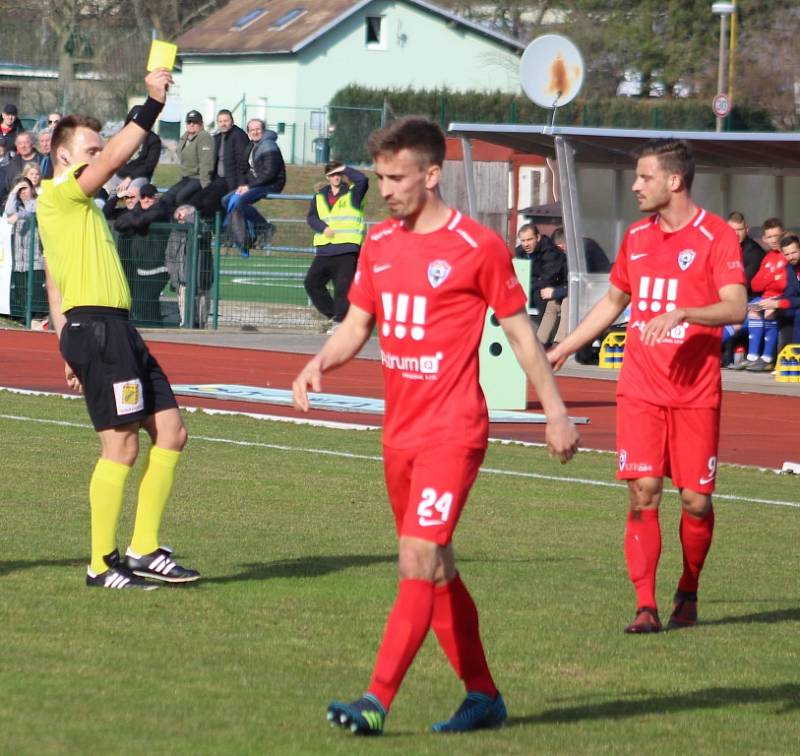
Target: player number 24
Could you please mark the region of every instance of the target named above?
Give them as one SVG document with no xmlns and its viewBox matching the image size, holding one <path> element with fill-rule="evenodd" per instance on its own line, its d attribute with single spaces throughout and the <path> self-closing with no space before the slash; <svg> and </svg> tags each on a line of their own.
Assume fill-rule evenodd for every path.
<svg viewBox="0 0 800 756">
<path fill-rule="evenodd" d="M 447 521 L 453 500 L 453 495 L 449 492 L 445 492 L 439 497 L 435 489 L 429 487 L 422 490 L 422 497 L 418 505 L 418 513 L 420 525 L 425 526 L 439 524 Z M 438 518 L 434 517 L 434 510 L 439 516 Z"/>
</svg>

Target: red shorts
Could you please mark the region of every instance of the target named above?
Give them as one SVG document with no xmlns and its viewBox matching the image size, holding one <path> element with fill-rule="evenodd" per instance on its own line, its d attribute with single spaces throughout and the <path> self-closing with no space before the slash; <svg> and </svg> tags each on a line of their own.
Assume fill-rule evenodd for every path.
<svg viewBox="0 0 800 756">
<path fill-rule="evenodd" d="M 701 408 L 665 407 L 622 396 L 618 398 L 617 425 L 617 479 L 626 480 L 648 477 L 670 476 L 675 486 L 710 495 L 715 488 L 719 435 L 720 413 L 718 408 Z"/>
<path fill-rule="evenodd" d="M 434 542 L 445 547 L 451 541 L 454 530 L 485 455 L 485 450 L 454 446 L 442 446 L 413 449 L 395 449 L 384 446 L 384 469 L 386 485 L 395 520 L 398 536 L 410 536 Z"/>
</svg>

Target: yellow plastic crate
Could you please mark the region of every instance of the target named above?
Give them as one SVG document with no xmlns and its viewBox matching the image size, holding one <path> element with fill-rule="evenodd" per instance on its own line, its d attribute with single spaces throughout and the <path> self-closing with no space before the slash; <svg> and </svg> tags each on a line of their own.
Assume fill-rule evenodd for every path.
<svg viewBox="0 0 800 756">
<path fill-rule="evenodd" d="M 776 363 L 776 372 L 775 374 L 777 382 L 791 382 L 795 383 L 800 382 L 800 344 L 787 344 L 781 351 L 778 356 Z"/>
<path fill-rule="evenodd" d="M 611 332 L 606 336 L 601 345 L 599 357 L 599 366 L 605 368 L 617 369 L 621 368 L 624 357 L 624 351 L 626 339 L 626 333 L 621 331 L 619 332 Z"/>
</svg>

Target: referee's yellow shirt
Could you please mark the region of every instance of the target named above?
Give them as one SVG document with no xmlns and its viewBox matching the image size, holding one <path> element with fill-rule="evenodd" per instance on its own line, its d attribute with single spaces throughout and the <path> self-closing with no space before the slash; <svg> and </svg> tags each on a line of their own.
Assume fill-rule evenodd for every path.
<svg viewBox="0 0 800 756">
<path fill-rule="evenodd" d="M 108 223 L 92 197 L 87 197 L 81 188 L 75 175 L 79 164 L 55 179 L 43 181 L 37 204 L 36 216 L 44 254 L 49 272 L 62 296 L 62 313 L 78 306 L 101 306 L 130 310 L 131 294 Z"/>
</svg>

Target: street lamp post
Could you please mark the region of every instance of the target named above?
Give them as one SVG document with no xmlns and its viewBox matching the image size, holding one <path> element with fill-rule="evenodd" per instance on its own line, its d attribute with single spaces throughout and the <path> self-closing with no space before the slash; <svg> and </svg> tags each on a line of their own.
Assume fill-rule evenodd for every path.
<svg viewBox="0 0 800 756">
<path fill-rule="evenodd" d="M 727 35 L 728 17 L 736 12 L 736 6 L 735 2 L 714 2 L 712 5 L 712 13 L 719 15 L 720 19 L 719 56 L 717 90 L 717 95 L 726 94 L 725 74 L 727 67 Z M 716 126 L 716 132 L 722 132 L 725 118 L 725 116 L 717 115 Z"/>
</svg>

